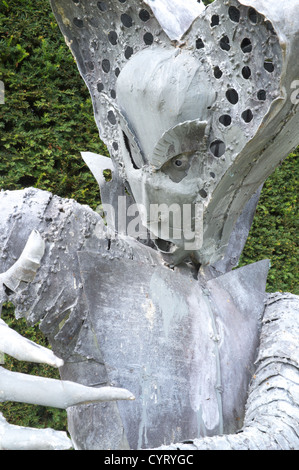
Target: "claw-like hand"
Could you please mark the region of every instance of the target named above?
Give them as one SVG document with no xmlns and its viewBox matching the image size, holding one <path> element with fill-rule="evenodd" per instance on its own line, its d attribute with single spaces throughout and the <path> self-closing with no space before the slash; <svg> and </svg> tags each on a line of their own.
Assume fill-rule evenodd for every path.
<svg viewBox="0 0 299 470">
<path fill-rule="evenodd" d="M 37 429 L 12 425 L 7 422 L 0 412 L 0 449 L 3 450 L 67 450 L 72 447 L 72 443 L 65 432 L 59 431 L 55 431 L 51 429 Z"/>
<path fill-rule="evenodd" d="M 34 229 L 29 237 L 20 258 L 5 272 L 0 275 L 0 305 L 5 301 L 7 289 L 13 292 L 16 292 L 22 282 L 27 283 L 31 282 L 34 278 L 38 269 L 45 250 L 45 244 L 40 234 Z"/>
<path fill-rule="evenodd" d="M 56 367 L 61 367 L 63 364 L 63 360 L 55 356 L 52 351 L 33 342 L 22 336 L 10 328 L 8 326 L 4 321 L 0 319 L 0 351 L 9 355 L 18 360 L 39 363 L 44 363 Z"/>
<path fill-rule="evenodd" d="M 135 397 L 128 391 L 124 389 L 109 387 L 94 388 L 71 382 L 33 376 L 9 371 L 0 366 L 0 401 L 15 401 L 60 408 L 65 409 L 71 406 L 84 403 L 117 400 L 131 400 Z M 65 432 L 57 431 L 50 429 L 36 429 L 10 425 L 0 412 L 0 449 L 17 450 L 41 449 L 46 450 L 63 450 L 73 447 L 72 443 Z M 0 275 L 0 309 L 7 296 L 7 289 L 15 292 L 22 282 L 28 283 L 33 280 L 39 266 L 44 253 L 44 243 L 39 233 L 34 231 L 30 236 L 22 254 L 15 264 L 7 271 Z M 0 318 L 0 351 L 20 360 L 48 364 L 55 367 L 63 366 L 63 360 L 55 356 L 53 352 L 23 337 L 10 328 Z"/>
</svg>

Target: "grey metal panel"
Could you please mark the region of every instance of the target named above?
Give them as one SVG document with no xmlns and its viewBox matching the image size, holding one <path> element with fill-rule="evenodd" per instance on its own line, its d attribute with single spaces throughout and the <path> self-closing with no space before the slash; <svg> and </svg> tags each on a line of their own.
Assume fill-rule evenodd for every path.
<svg viewBox="0 0 299 470">
<path fill-rule="evenodd" d="M 193 450 L 299 450 L 299 443 L 298 428 L 299 420 L 298 405 L 299 401 L 298 346 L 299 331 L 298 324 L 298 318 L 299 309 L 298 296 L 286 293 L 268 294 L 261 332 L 261 337 L 256 371 L 252 379 L 248 394 L 244 424 L 240 433 L 223 436 L 216 436 L 209 438 L 197 439 L 187 444 L 176 444 L 161 447 L 164 451 L 172 449 Z"/>
<path fill-rule="evenodd" d="M 144 448 L 171 441 L 179 436 L 212 435 L 228 430 L 236 430 L 242 421 L 248 386 L 253 369 L 264 298 L 263 290 L 269 265 L 267 261 L 246 267 L 208 282 L 206 288 L 202 289 L 198 281 L 163 266 L 151 266 L 132 260 L 113 259 L 108 264 L 96 253 L 80 252 L 79 257 L 84 289 L 88 303 L 90 317 L 103 357 L 110 384 L 130 388 L 137 398 L 133 404 L 118 404 L 129 444 L 133 448 Z M 117 277 L 119 288 L 115 291 L 114 281 Z"/>
</svg>

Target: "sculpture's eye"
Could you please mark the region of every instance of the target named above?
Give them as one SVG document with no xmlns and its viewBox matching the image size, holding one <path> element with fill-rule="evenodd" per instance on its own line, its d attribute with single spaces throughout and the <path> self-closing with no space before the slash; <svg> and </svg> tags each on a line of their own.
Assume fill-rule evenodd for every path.
<svg viewBox="0 0 299 470">
<path fill-rule="evenodd" d="M 185 171 L 189 168 L 190 164 L 189 160 L 190 160 L 189 156 L 187 155 L 182 154 L 182 155 L 177 156 L 172 159 L 172 162 L 174 166 L 177 170 Z"/>
<path fill-rule="evenodd" d="M 184 153 L 186 154 L 181 154 L 174 157 L 164 164 L 161 170 L 164 173 L 174 182 L 179 182 L 187 175 L 193 155 L 192 153 Z"/>
</svg>

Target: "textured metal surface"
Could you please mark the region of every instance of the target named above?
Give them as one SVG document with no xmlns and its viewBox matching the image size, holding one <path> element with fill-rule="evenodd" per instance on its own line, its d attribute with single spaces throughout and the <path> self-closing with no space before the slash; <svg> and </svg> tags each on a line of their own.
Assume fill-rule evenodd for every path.
<svg viewBox="0 0 299 470">
<path fill-rule="evenodd" d="M 27 403 L 66 409 L 78 404 L 103 402 L 121 400 L 131 400 L 135 397 L 128 390 L 114 387 L 89 387 L 73 382 L 34 376 L 10 371 L 0 366 L 0 402 L 10 401 Z M 11 296 L 17 295 L 24 290 L 34 279 L 38 270 L 45 251 L 45 242 L 37 231 L 33 230 L 19 258 L 8 270 L 0 274 L 0 314 L 3 305 Z M 14 450 L 19 449 L 57 449 L 72 448 L 72 443 L 65 433 L 48 430 L 39 431 L 33 429 L 10 425 L 0 413 L 0 449 Z M 62 359 L 58 358 L 52 351 L 25 338 L 10 328 L 4 321 L 0 319 L 0 353 L 8 354 L 18 360 L 48 364 L 55 367 L 62 367 L 64 363 Z"/>
<path fill-rule="evenodd" d="M 38 229 L 45 239 L 45 253 L 42 264 L 33 282 L 9 297 L 15 303 L 17 316 L 25 316 L 29 323 L 40 322 L 40 327 L 50 340 L 55 353 L 65 361 L 60 369 L 62 378 L 95 387 L 111 385 L 128 389 L 136 396 L 136 400 L 125 405 L 111 403 L 85 405 L 68 409 L 70 431 L 76 448 L 144 448 L 172 442 L 174 435 L 177 439 L 237 431 L 242 421 L 248 386 L 253 371 L 260 324 L 264 306 L 264 290 L 269 265 L 267 261 L 248 266 L 207 281 L 205 277 L 196 278 L 188 265 L 182 265 L 174 269 L 167 267 L 159 253 L 132 238 L 120 236 L 108 241 L 102 219 L 89 208 L 38 190 L 29 189 L 24 191 L 2 192 L 0 196 L 2 239 L 6 248 L 0 254 L 0 270 L 4 270 L 21 251 L 17 242 L 19 223 L 25 234 Z"/>
<path fill-rule="evenodd" d="M 152 221 L 148 216 L 150 204 L 199 204 L 203 209 L 203 246 L 195 251 L 200 264 L 217 263 L 226 253 L 231 233 L 246 204 L 277 165 L 298 143 L 298 120 L 297 105 L 290 98 L 292 81 L 296 80 L 299 74 L 296 56 L 296 44 L 298 40 L 298 1 L 290 1 L 287 8 L 274 1 L 216 1 L 200 13 L 189 28 L 192 17 L 192 3 L 187 3 L 185 13 L 183 3 L 177 13 L 178 4 L 166 1 L 132 2 L 74 2 L 70 0 L 52 0 L 52 6 L 61 29 L 76 58 L 79 69 L 89 89 L 93 101 L 96 121 L 102 138 L 107 145 L 114 164 L 114 180 L 110 187 L 110 200 L 117 204 L 116 194 L 124 194 L 126 187 L 137 203 L 144 207 L 143 225 L 153 231 Z M 165 259 L 178 264 L 187 255 L 183 238 L 179 239 L 170 233 L 168 239 L 174 244 Z M 176 159 L 186 159 L 186 172 L 174 168 Z M 161 241 L 156 241 L 158 247 L 165 252 L 164 233 L 161 229 Z M 178 16 L 183 19 L 179 29 L 176 25 Z"/>
<path fill-rule="evenodd" d="M 267 262 L 239 270 L 207 283 L 206 289 L 202 290 L 198 282 L 177 272 L 170 274 L 168 269 L 160 265 L 150 266 L 130 260 L 113 259 L 108 263 L 94 253 L 82 252 L 79 256 L 83 284 L 89 308 L 89 316 L 101 349 L 109 380 L 114 384 L 125 383 L 138 398 L 134 403 L 127 406 L 118 405 L 131 448 L 144 448 L 155 442 L 167 442 L 174 436 L 213 435 L 225 430 L 235 431 L 238 427 L 237 418 L 242 419 L 245 400 L 250 376 L 254 369 L 253 360 L 257 344 L 259 324 L 263 310 L 263 294 L 257 294 L 258 288 L 265 279 L 268 268 Z M 117 297 L 113 281 L 118 278 Z M 242 291 L 242 302 L 237 302 Z M 251 310 L 248 316 L 248 305 Z"/>
<path fill-rule="evenodd" d="M 242 432 L 234 435 L 226 435 L 196 440 L 187 444 L 177 444 L 170 446 L 162 446 L 163 450 L 177 449 L 186 450 L 299 450 L 299 414 L 298 410 L 299 396 L 299 375 L 298 370 L 299 366 L 298 353 L 299 329 L 299 305 L 298 296 L 282 293 L 284 294 L 269 294 L 261 334 L 261 341 L 257 363 L 257 368 L 251 383 Z"/>
<path fill-rule="evenodd" d="M 245 242 L 263 181 L 298 142 L 298 112 L 288 93 L 299 72 L 296 54 L 299 26 L 298 1 L 290 0 L 287 8 L 271 0 L 217 0 L 206 9 L 192 0 L 185 5 L 167 0 L 79 2 L 68 0 L 51 0 L 53 10 L 90 92 L 101 137 L 107 143 L 112 159 L 83 154 L 101 187 L 102 199 L 117 208 L 118 196 L 126 194 L 126 200 L 140 203 L 146 210 L 152 203 L 200 205 L 203 213 L 202 246 L 193 254 L 201 266 L 199 271 L 185 259 L 188 254 L 183 243 L 170 236 L 160 242 L 173 241 L 171 256 L 157 250 L 121 233 L 113 238 L 101 218 L 89 208 L 35 189 L 0 193 L 0 272 L 7 272 L 0 302 L 11 300 L 16 306 L 16 315 L 39 325 L 64 363 L 60 370 L 62 378 L 87 385 L 97 394 L 98 387 L 113 385 L 130 389 L 137 397 L 134 403 L 111 403 L 68 406 L 69 427 L 76 449 L 119 449 L 155 447 L 186 439 L 192 440 L 191 444 L 175 444 L 175 448 L 190 449 L 279 449 L 298 448 L 298 338 L 297 297 L 289 295 L 270 296 L 262 326 L 268 261 L 264 261 L 233 271 Z M 14 265 L 22 253 L 24 242 L 33 230 L 40 230 L 46 243 L 43 261 L 33 281 L 31 260 L 29 277 Z M 21 400 L 26 391 L 19 388 L 13 395 L 14 379 L 5 371 L 5 399 L 14 396 Z M 13 431 L 0 416 L 0 440 Z M 103 178 L 104 169 L 113 170 L 112 181 L 108 183 Z M 252 383 L 244 419 L 248 384 L 253 376 Z M 143 225 L 151 229 L 151 220 L 143 216 Z M 256 359 L 260 330 L 261 344 Z M 40 378 L 29 379 L 41 385 Z"/>
</svg>

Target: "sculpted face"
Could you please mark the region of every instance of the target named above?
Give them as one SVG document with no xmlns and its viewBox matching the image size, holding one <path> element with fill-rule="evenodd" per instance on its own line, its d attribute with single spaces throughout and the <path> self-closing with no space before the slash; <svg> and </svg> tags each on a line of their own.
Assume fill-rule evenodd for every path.
<svg viewBox="0 0 299 470">
<path fill-rule="evenodd" d="M 78 67 L 89 89 L 93 101 L 95 118 L 102 140 L 107 146 L 112 162 L 108 167 L 113 174 L 108 186 L 103 181 L 103 160 L 91 163 L 101 187 L 101 199 L 119 213 L 125 213 L 117 198 L 127 189 L 139 206 L 142 222 L 156 239 L 157 246 L 163 251 L 175 253 L 175 263 L 188 256 L 191 250 L 201 265 L 218 263 L 227 254 L 234 228 L 246 209 L 247 204 L 279 163 L 297 144 L 298 115 L 288 93 L 298 76 L 297 50 L 295 46 L 297 26 L 294 1 L 282 14 L 281 6 L 267 0 L 245 0 L 215 1 L 206 8 L 188 9 L 184 2 L 127 2 L 116 0 L 109 2 L 89 2 L 87 7 L 79 2 L 52 0 L 53 11 L 77 61 Z M 196 243 L 190 247 L 185 246 L 193 239 Z"/>
<path fill-rule="evenodd" d="M 208 85 L 208 78 L 198 61 L 188 53 L 179 49 L 169 50 L 161 50 L 157 48 L 143 51 L 135 55 L 120 74 L 117 85 L 117 95 L 121 113 L 120 130 L 122 137 L 122 150 L 124 157 L 124 167 L 125 177 L 136 202 L 140 207 L 143 225 L 156 237 L 156 244 L 163 251 L 183 251 L 190 241 L 194 241 L 196 227 L 196 204 L 200 208 L 207 197 L 204 185 L 207 179 L 206 160 L 213 157 L 209 154 L 207 139 L 211 117 L 211 110 L 217 94 Z"/>
</svg>

